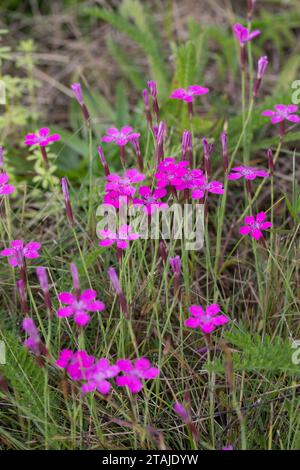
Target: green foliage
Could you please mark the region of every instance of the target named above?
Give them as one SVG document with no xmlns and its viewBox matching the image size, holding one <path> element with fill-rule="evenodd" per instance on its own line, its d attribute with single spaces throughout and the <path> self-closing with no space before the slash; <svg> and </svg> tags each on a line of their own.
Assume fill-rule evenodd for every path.
<svg viewBox="0 0 300 470">
<path fill-rule="evenodd" d="M 4 342 L 6 346 L 6 356 L 7 364 L 0 369 L 12 390 L 11 394 L 8 398 L 11 402 L 18 410 L 19 414 L 26 417 L 27 422 L 25 426 L 33 426 L 38 434 L 43 436 L 48 445 L 53 449 L 58 449 L 61 447 L 57 438 L 58 434 L 57 421 L 57 402 L 54 394 L 51 390 L 49 385 L 45 380 L 45 374 L 43 369 L 37 365 L 35 359 L 31 357 L 26 349 L 16 339 L 16 334 L 6 331 L 0 330 L 0 337 Z M 44 445 L 44 441 L 40 444 Z"/>
<path fill-rule="evenodd" d="M 231 332 L 225 332 L 224 335 L 225 342 L 232 348 L 232 354 L 233 364 L 235 372 L 240 372 L 270 374 L 268 373 L 277 374 L 283 373 L 291 376 L 300 376 L 299 365 L 293 364 L 292 359 L 293 351 L 291 341 L 284 339 L 279 336 L 272 338 L 267 335 L 262 338 L 260 335 L 242 331 L 236 330 Z M 223 361 L 220 358 L 212 363 L 206 365 L 207 370 L 222 373 L 225 371 Z"/>
</svg>

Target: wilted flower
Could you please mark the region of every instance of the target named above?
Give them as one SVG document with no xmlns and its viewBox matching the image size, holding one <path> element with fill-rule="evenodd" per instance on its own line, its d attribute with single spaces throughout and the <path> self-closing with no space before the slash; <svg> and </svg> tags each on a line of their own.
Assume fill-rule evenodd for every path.
<svg viewBox="0 0 300 470">
<path fill-rule="evenodd" d="M 111 266 L 108 270 L 108 274 L 115 291 L 119 298 L 120 306 L 124 314 L 125 318 L 128 318 L 128 307 L 126 299 L 124 294 L 121 288 L 120 282 L 117 274 L 114 268 L 112 267 Z"/>
<path fill-rule="evenodd" d="M 149 87 L 152 98 L 152 103 L 153 111 L 156 117 L 157 122 L 159 119 L 159 107 L 157 99 L 157 85 L 155 81 L 148 81 L 147 85 Z"/>
<path fill-rule="evenodd" d="M 211 175 L 210 174 L 210 158 L 212 153 L 214 149 L 214 145 L 213 144 L 209 144 L 206 138 L 203 138 L 202 140 L 204 151 L 204 169 L 207 176 Z"/>
<path fill-rule="evenodd" d="M 52 306 L 49 291 L 49 285 L 48 280 L 47 269 L 44 267 L 36 267 L 36 272 L 40 285 L 42 291 L 44 296 L 44 301 L 46 306 L 50 311 Z"/>
<path fill-rule="evenodd" d="M 143 171 L 143 161 L 138 137 L 135 137 L 131 139 L 132 144 L 136 154 L 137 158 L 138 165 L 140 170 Z"/>
<path fill-rule="evenodd" d="M 134 363 L 128 359 L 119 359 L 116 363 L 123 375 L 119 375 L 116 379 L 116 385 L 123 387 L 127 387 L 134 394 L 138 393 L 143 387 L 142 380 L 146 380 L 155 379 L 159 374 L 159 369 L 152 366 L 149 360 L 145 358 L 135 359 Z"/>
<path fill-rule="evenodd" d="M 201 306 L 193 305 L 189 308 L 189 310 L 192 316 L 188 318 L 185 322 L 185 326 L 193 328 L 197 328 L 200 327 L 205 334 L 209 334 L 218 326 L 224 325 L 229 322 L 229 318 L 223 314 L 218 315 L 220 311 L 220 306 L 217 304 L 210 304 L 204 312 Z"/>
<path fill-rule="evenodd" d="M 169 262 L 174 275 L 174 292 L 177 296 L 180 290 L 180 285 L 181 265 L 181 259 L 178 255 L 174 257 L 170 257 Z"/>
<path fill-rule="evenodd" d="M 28 339 L 25 340 L 24 345 L 37 356 L 48 353 L 44 345 L 41 340 L 36 326 L 32 318 L 27 317 L 23 320 L 22 325 L 22 327 L 24 331 L 28 334 Z"/>
<path fill-rule="evenodd" d="M 61 180 L 62 191 L 63 193 L 66 211 L 66 214 L 71 226 L 74 227 L 75 224 L 69 195 L 68 183 L 67 178 L 63 177 Z"/>
<path fill-rule="evenodd" d="M 229 162 L 228 154 L 227 139 L 227 133 L 224 131 L 223 131 L 220 138 L 222 147 L 222 152 L 223 168 L 225 174 L 228 170 Z"/>
<path fill-rule="evenodd" d="M 246 225 L 242 226 L 239 231 L 241 235 L 246 235 L 250 234 L 250 236 L 256 240 L 261 239 L 259 238 L 263 237 L 262 230 L 266 230 L 272 227 L 272 223 L 267 221 L 265 221 L 266 217 L 266 213 L 264 212 L 259 212 L 256 216 L 256 217 L 253 216 L 249 216 L 245 217 L 244 221 Z"/>
<path fill-rule="evenodd" d="M 188 160 L 190 165 L 192 166 L 193 162 L 193 152 L 192 137 L 191 132 L 187 130 L 183 132 L 182 139 L 182 151 L 181 156 L 182 160 Z"/>
<path fill-rule="evenodd" d="M 164 141 L 166 134 L 166 126 L 165 124 L 162 120 L 157 127 L 157 132 L 154 131 L 154 127 L 153 130 L 156 140 L 155 151 L 155 158 L 158 165 L 164 157 Z"/>
<path fill-rule="evenodd" d="M 0 253 L 1 256 L 7 256 L 10 265 L 14 267 L 21 267 L 22 263 L 21 258 L 24 257 L 30 259 L 35 259 L 40 256 L 38 251 L 41 247 L 40 243 L 32 241 L 25 245 L 24 244 L 23 240 L 17 240 L 11 240 L 11 247 L 3 250 Z"/>
<path fill-rule="evenodd" d="M 84 118 L 88 124 L 89 125 L 90 118 L 89 113 L 86 106 L 84 102 L 81 85 L 80 83 L 73 83 L 71 86 L 72 92 L 73 90 L 74 95 L 80 106 L 83 114 Z"/>
<path fill-rule="evenodd" d="M 3 172 L 4 173 L 0 173 L 0 196 L 8 195 L 13 193 L 15 189 L 13 185 L 8 184 L 9 178 L 7 174 Z"/>
<path fill-rule="evenodd" d="M 108 176 L 110 173 L 110 171 L 106 160 L 101 146 L 98 146 L 98 152 L 100 159 L 101 162 L 104 170 L 105 175 Z"/>
<path fill-rule="evenodd" d="M 149 104 L 149 96 L 148 91 L 149 90 L 145 89 L 143 91 L 143 98 L 145 110 L 146 119 L 149 127 L 152 127 L 152 117 Z"/>
<path fill-rule="evenodd" d="M 256 80 L 254 87 L 253 94 L 255 98 L 257 94 L 261 83 L 261 81 L 265 73 L 266 69 L 268 65 L 268 57 L 266 56 L 262 56 L 258 61 L 257 75 Z"/>
<path fill-rule="evenodd" d="M 24 315 L 28 314 L 29 310 L 27 301 L 26 296 L 26 285 L 23 279 L 21 279 L 16 282 L 19 293 L 21 301 L 21 308 Z"/>
</svg>

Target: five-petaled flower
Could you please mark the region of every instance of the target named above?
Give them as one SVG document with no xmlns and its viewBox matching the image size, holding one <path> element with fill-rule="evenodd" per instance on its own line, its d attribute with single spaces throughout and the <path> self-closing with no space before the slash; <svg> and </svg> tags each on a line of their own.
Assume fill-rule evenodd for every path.
<svg viewBox="0 0 300 470">
<path fill-rule="evenodd" d="M 12 185 L 8 184 L 9 178 L 7 174 L 3 172 L 4 173 L 0 173 L 0 196 L 4 195 L 8 195 L 13 193 L 15 188 Z"/>
<path fill-rule="evenodd" d="M 261 239 L 259 238 L 263 237 L 262 230 L 266 230 L 272 227 L 272 223 L 267 221 L 265 221 L 266 217 L 266 213 L 264 212 L 259 212 L 256 216 L 256 217 L 253 216 L 249 216 L 245 217 L 244 221 L 246 225 L 242 226 L 239 231 L 241 235 L 246 235 L 250 234 L 250 236 L 256 240 Z"/>
<path fill-rule="evenodd" d="M 48 128 L 42 128 L 36 133 L 30 133 L 25 136 L 25 140 L 24 142 L 25 144 L 30 146 L 34 145 L 38 145 L 41 147 L 45 147 L 54 142 L 60 139 L 60 135 L 58 134 L 54 134 L 50 135 L 50 129 Z"/>
<path fill-rule="evenodd" d="M 300 117 L 296 114 L 295 114 L 298 110 L 298 106 L 296 105 L 290 105 L 278 104 L 274 106 L 274 110 L 266 110 L 262 112 L 262 115 L 271 118 L 271 124 L 275 124 L 285 121 L 283 120 L 287 120 L 291 122 L 296 123 L 300 122 Z"/>
<path fill-rule="evenodd" d="M 99 391 L 102 395 L 106 395 L 110 392 L 111 384 L 108 380 L 118 375 L 119 371 L 119 367 L 116 365 L 111 365 L 108 359 L 104 358 L 100 358 L 90 370 L 88 374 L 88 378 L 86 383 L 82 385 L 82 391 L 84 394 L 90 392 Z"/>
<path fill-rule="evenodd" d="M 206 181 L 198 187 L 192 190 L 192 191 L 191 195 L 193 199 L 202 199 L 207 193 L 218 194 L 224 194 L 224 188 L 222 183 L 218 181 L 214 181 L 208 182 Z"/>
<path fill-rule="evenodd" d="M 242 47 L 248 42 L 249 42 L 260 34 L 260 30 L 255 30 L 251 32 L 245 27 L 238 23 L 233 26 L 233 31 L 236 38 L 239 42 Z"/>
<path fill-rule="evenodd" d="M 110 246 L 116 244 L 117 248 L 121 249 L 125 249 L 129 246 L 129 241 L 137 240 L 140 236 L 139 233 L 135 233 L 130 225 L 122 225 L 119 229 L 118 233 L 113 231 L 109 229 L 105 230 L 101 230 L 98 232 L 101 238 L 101 240 L 99 243 L 100 246 Z"/>
<path fill-rule="evenodd" d="M 102 141 L 105 142 L 114 142 L 121 147 L 123 147 L 130 141 L 135 138 L 139 138 L 140 134 L 133 131 L 132 127 L 128 126 L 124 126 L 119 130 L 116 128 L 111 128 L 107 129 L 106 134 L 106 135 L 102 137 Z"/>
<path fill-rule="evenodd" d="M 150 215 L 152 214 L 159 208 L 163 210 L 168 208 L 168 204 L 159 200 L 165 196 L 166 196 L 167 192 L 165 188 L 160 188 L 156 189 L 152 192 L 149 186 L 141 186 L 138 191 L 141 198 L 133 198 L 133 204 L 137 206 L 143 206 L 145 211 Z"/>
<path fill-rule="evenodd" d="M 120 359 L 116 363 L 123 375 L 119 375 L 116 379 L 116 385 L 123 387 L 128 387 L 130 391 L 134 394 L 138 393 L 142 389 L 143 385 L 142 380 L 155 379 L 159 374 L 159 369 L 152 366 L 149 360 L 145 358 L 141 358 L 135 360 L 133 364 L 131 360 L 125 359 Z"/>
<path fill-rule="evenodd" d="M 209 93 L 209 89 L 208 88 L 197 85 L 190 85 L 187 89 L 181 88 L 176 89 L 171 93 L 170 98 L 182 100 L 188 103 L 192 103 L 194 100 L 195 96 L 198 96 L 203 95 Z"/>
<path fill-rule="evenodd" d="M 0 253 L 1 256 L 7 256 L 10 265 L 14 267 L 19 266 L 20 268 L 23 264 L 19 261 L 23 258 L 34 259 L 40 257 L 38 251 L 41 247 L 40 243 L 32 241 L 25 245 L 24 244 L 23 240 L 16 239 L 11 241 L 11 247 L 3 250 Z"/>
<path fill-rule="evenodd" d="M 232 170 L 227 177 L 228 180 L 236 180 L 241 178 L 245 178 L 247 180 L 255 180 L 257 177 L 264 178 L 268 177 L 269 175 L 267 171 L 247 166 L 236 166 L 238 167 L 233 167 Z"/>
<path fill-rule="evenodd" d="M 67 317 L 74 316 L 74 320 L 77 325 L 82 326 L 86 326 L 90 320 L 90 316 L 88 312 L 92 312 L 103 311 L 105 307 L 104 303 L 96 299 L 96 290 L 88 289 L 84 291 L 77 297 L 69 292 L 63 292 L 58 295 L 60 302 L 68 306 L 58 309 L 57 314 L 58 317 Z"/>
<path fill-rule="evenodd" d="M 229 319 L 225 314 L 220 314 L 220 306 L 217 304 L 212 304 L 207 307 L 205 311 L 201 306 L 196 305 L 192 305 L 189 309 L 191 315 L 185 322 L 185 326 L 192 328 L 198 328 L 200 327 L 205 334 L 209 334 L 217 327 L 228 323 Z"/>
</svg>

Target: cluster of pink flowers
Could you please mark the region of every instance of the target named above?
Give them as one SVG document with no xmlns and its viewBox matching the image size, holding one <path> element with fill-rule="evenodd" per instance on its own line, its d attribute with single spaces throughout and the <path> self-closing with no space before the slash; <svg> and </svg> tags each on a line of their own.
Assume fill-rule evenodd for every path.
<svg viewBox="0 0 300 470">
<path fill-rule="evenodd" d="M 117 360 L 116 364 L 110 364 L 109 359 L 103 358 L 97 360 L 93 355 L 88 355 L 86 351 L 78 351 L 74 353 L 68 349 L 61 350 L 61 354 L 55 364 L 59 367 L 66 370 L 72 380 L 84 382 L 81 388 L 83 394 L 91 392 L 97 391 L 103 395 L 107 395 L 111 389 L 111 384 L 110 379 L 115 378 L 116 385 L 120 387 L 127 387 L 134 395 L 143 389 L 143 381 L 154 379 L 159 376 L 159 369 L 152 366 L 149 360 L 145 358 L 136 359 L 133 363 L 130 359 L 121 359 Z"/>
</svg>

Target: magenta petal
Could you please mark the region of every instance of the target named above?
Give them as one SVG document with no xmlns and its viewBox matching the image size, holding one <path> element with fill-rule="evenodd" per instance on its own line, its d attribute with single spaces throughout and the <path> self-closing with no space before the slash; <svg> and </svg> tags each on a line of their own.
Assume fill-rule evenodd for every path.
<svg viewBox="0 0 300 470">
<path fill-rule="evenodd" d="M 202 316 L 204 315 L 204 311 L 201 306 L 196 305 L 192 305 L 189 309 L 190 313 L 194 316 L 199 317 L 197 316 Z"/>
<path fill-rule="evenodd" d="M 83 291 L 81 295 L 80 296 L 80 300 L 84 302 L 89 302 L 95 299 L 97 295 L 96 291 L 92 289 L 88 289 L 84 291 Z"/>
<path fill-rule="evenodd" d="M 187 327 L 193 328 L 197 328 L 201 325 L 202 321 L 201 318 L 191 317 L 189 317 L 186 321 L 185 319 L 184 325 Z"/>
<path fill-rule="evenodd" d="M 58 308 L 57 315 L 59 317 L 68 317 L 72 316 L 73 312 L 73 308 L 70 306 L 66 307 L 63 307 L 59 309 Z"/>
<path fill-rule="evenodd" d="M 266 230 L 272 227 L 272 223 L 270 222 L 262 222 L 260 227 L 262 228 L 260 229 Z"/>
<path fill-rule="evenodd" d="M 69 292 L 63 292 L 58 295 L 58 300 L 59 298 L 60 302 L 67 304 L 73 304 L 74 300 L 75 302 L 75 297 Z"/>
<path fill-rule="evenodd" d="M 103 302 L 99 301 L 96 301 L 89 303 L 86 305 L 86 309 L 90 311 L 96 312 L 97 311 L 103 311 L 105 308 L 105 306 Z"/>
<path fill-rule="evenodd" d="M 291 122 L 296 123 L 300 122 L 300 117 L 297 115 L 288 115 L 286 119 Z"/>
<path fill-rule="evenodd" d="M 90 319 L 90 315 L 83 311 L 77 311 L 74 316 L 74 320 L 77 325 L 81 326 L 85 326 L 89 323 Z"/>
<path fill-rule="evenodd" d="M 97 390 L 103 395 L 107 395 L 110 391 L 111 385 L 107 380 L 103 380 L 97 383 Z"/>
<path fill-rule="evenodd" d="M 249 233 L 251 230 L 252 229 L 248 226 L 242 226 L 241 228 L 240 226 L 239 232 L 240 234 L 245 235 L 249 234 Z"/>
<path fill-rule="evenodd" d="M 259 229 L 255 228 L 256 229 L 252 230 L 250 235 L 252 235 L 250 236 L 256 240 L 260 239 L 262 237 L 262 233 Z"/>
<path fill-rule="evenodd" d="M 220 306 L 217 304 L 213 304 L 209 305 L 206 309 L 206 314 L 213 316 L 220 312 Z"/>
</svg>

